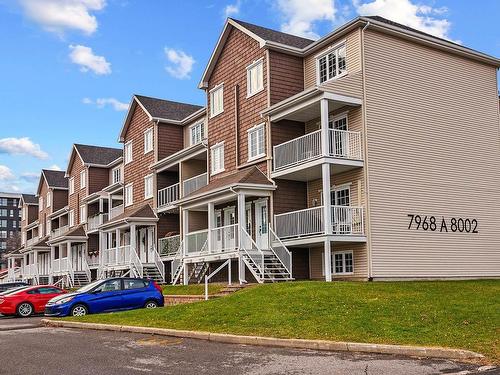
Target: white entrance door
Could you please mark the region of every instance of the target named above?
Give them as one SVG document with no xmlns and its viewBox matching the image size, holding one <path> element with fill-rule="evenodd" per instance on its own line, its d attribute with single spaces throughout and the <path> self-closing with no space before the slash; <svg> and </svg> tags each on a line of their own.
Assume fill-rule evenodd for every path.
<svg viewBox="0 0 500 375">
<path fill-rule="evenodd" d="M 82 264 L 83 250 L 83 245 L 78 245 L 71 248 L 72 254 L 72 263 L 73 271 L 81 271 L 83 268 Z"/>
<path fill-rule="evenodd" d="M 234 249 L 235 245 L 235 233 L 236 229 L 233 225 L 236 223 L 235 208 L 233 205 L 232 207 L 228 207 L 224 209 L 224 216 L 223 245 L 223 250 L 229 250 Z"/>
<path fill-rule="evenodd" d="M 255 241 L 257 245 L 260 249 L 269 249 L 268 224 L 268 204 L 267 199 L 263 199 L 255 202 L 255 210 L 256 230 Z"/>
<path fill-rule="evenodd" d="M 252 249 L 252 244 L 251 239 L 253 235 L 253 219 L 252 214 L 251 203 L 246 203 L 245 210 L 245 215 L 246 225 L 245 229 L 249 236 L 250 237 L 246 236 L 245 239 L 244 244 L 246 249 Z"/>
<path fill-rule="evenodd" d="M 350 186 L 340 186 L 335 188 L 331 191 L 332 211 L 332 216 L 333 234 L 348 234 L 352 232 L 352 219 L 351 210 L 349 209 L 350 203 Z"/>
<path fill-rule="evenodd" d="M 146 263 L 147 261 L 147 243 L 146 228 L 144 228 L 139 230 L 139 234 L 138 237 L 139 245 L 138 247 L 139 251 L 139 256 L 142 263 Z"/>
<path fill-rule="evenodd" d="M 214 247 L 213 251 L 218 252 L 216 251 L 220 251 L 221 248 L 222 250 L 222 235 L 223 229 L 219 229 L 222 227 L 222 213 L 220 210 L 216 210 L 214 214 L 215 216 L 214 220 L 215 226 L 216 231 L 215 232 L 214 239 L 211 241 L 214 241 Z"/>
</svg>

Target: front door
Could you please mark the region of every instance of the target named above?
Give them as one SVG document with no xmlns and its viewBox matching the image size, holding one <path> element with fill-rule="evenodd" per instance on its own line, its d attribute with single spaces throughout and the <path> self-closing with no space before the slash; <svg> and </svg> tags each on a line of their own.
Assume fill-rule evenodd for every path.
<svg viewBox="0 0 500 375">
<path fill-rule="evenodd" d="M 146 248 L 147 250 L 147 243 L 146 245 L 147 240 L 146 233 L 146 228 L 142 228 L 144 229 L 140 229 L 138 233 L 139 233 L 138 237 L 139 243 L 138 250 L 139 248 L 139 256 L 142 263 L 146 263 L 147 261 L 147 253 Z"/>
<path fill-rule="evenodd" d="M 214 214 L 215 214 L 215 221 L 214 219 L 216 231 L 214 240 L 214 251 L 219 251 L 222 247 L 222 237 L 223 229 L 219 229 L 222 227 L 222 213 L 220 210 L 216 210 Z"/>
<path fill-rule="evenodd" d="M 269 249 L 268 224 L 268 204 L 267 199 L 262 200 L 256 201 L 255 206 L 256 231 L 255 237 L 255 241 L 257 245 L 260 249 Z"/>
<path fill-rule="evenodd" d="M 83 245 L 78 245 L 76 246 L 71 248 L 72 253 L 71 256 L 72 265 L 73 271 L 81 271 L 83 268 L 82 263 L 83 249 Z"/>
<path fill-rule="evenodd" d="M 245 213 L 246 227 L 245 229 L 248 235 L 247 237 L 245 234 L 245 239 L 244 244 L 246 249 L 252 249 L 252 243 L 251 239 L 253 235 L 253 219 L 252 214 L 251 203 L 246 203 L 245 209 Z"/>
<path fill-rule="evenodd" d="M 350 204 L 350 187 L 348 186 L 341 187 L 337 187 L 331 191 L 332 211 L 332 216 L 333 234 L 348 234 L 352 232 L 352 214 L 349 208 Z"/>
<path fill-rule="evenodd" d="M 233 226 L 236 222 L 235 212 L 235 208 L 233 205 L 232 207 L 228 207 L 224 209 L 224 222 L 223 239 L 224 243 L 223 245 L 223 249 L 228 250 L 234 249 L 235 245 L 235 234 L 236 228 Z"/>
<path fill-rule="evenodd" d="M 343 114 L 332 118 L 329 122 L 329 128 L 338 131 L 331 132 L 329 137 L 330 141 L 330 155 L 337 157 L 348 157 L 348 145 L 347 132 L 348 128 L 347 121 L 347 115 Z"/>
</svg>

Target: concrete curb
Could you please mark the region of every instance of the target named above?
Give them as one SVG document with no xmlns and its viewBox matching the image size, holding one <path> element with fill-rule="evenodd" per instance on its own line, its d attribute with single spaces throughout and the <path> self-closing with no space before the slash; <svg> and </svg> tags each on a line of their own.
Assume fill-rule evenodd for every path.
<svg viewBox="0 0 500 375">
<path fill-rule="evenodd" d="M 111 325 L 107 324 L 87 323 L 42 319 L 42 323 L 47 326 L 112 331 L 152 334 L 175 337 L 199 339 L 224 343 L 240 344 L 262 346 L 333 351 L 356 352 L 399 355 L 417 357 L 438 358 L 470 362 L 484 359 L 484 355 L 467 350 L 436 347 L 427 347 L 362 343 L 342 342 L 338 342 L 323 340 L 285 339 L 268 337 L 250 336 L 181 330 L 144 327 Z"/>
</svg>

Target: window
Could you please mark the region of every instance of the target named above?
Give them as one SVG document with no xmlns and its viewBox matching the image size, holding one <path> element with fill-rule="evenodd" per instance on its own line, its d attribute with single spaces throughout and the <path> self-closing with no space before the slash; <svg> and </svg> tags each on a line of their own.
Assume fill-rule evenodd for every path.
<svg viewBox="0 0 500 375">
<path fill-rule="evenodd" d="M 112 183 L 114 184 L 120 182 L 121 182 L 121 167 L 117 167 L 112 170 Z"/>
<path fill-rule="evenodd" d="M 94 288 L 94 292 L 105 292 L 116 291 L 121 290 L 121 279 L 113 279 L 115 280 L 111 280 L 104 282 L 95 289 Z"/>
<path fill-rule="evenodd" d="M 0 233 L 0 238 L 5 239 L 7 238 L 7 231 L 5 230 L 1 230 Z"/>
<path fill-rule="evenodd" d="M 147 283 L 146 282 L 142 280 L 132 279 L 124 279 L 124 289 L 136 289 L 145 288 L 147 287 Z"/>
<path fill-rule="evenodd" d="M 51 231 L 51 222 L 52 221 L 48 220 L 46 222 L 46 235 L 49 235 Z"/>
<path fill-rule="evenodd" d="M 9 213 L 10 218 L 11 217 L 14 217 L 14 210 L 11 209 Z"/>
<path fill-rule="evenodd" d="M 263 90 L 263 60 L 261 59 L 247 67 L 247 98 Z"/>
<path fill-rule="evenodd" d="M 69 180 L 69 195 L 74 194 L 74 177 L 70 177 Z"/>
<path fill-rule="evenodd" d="M 260 124 L 248 130 L 248 160 L 253 160 L 261 157 L 265 155 L 265 129 L 264 124 Z"/>
<path fill-rule="evenodd" d="M 7 243 L 2 241 L 1 243 L 0 241 L 0 249 L 5 250 L 6 248 Z"/>
<path fill-rule="evenodd" d="M 39 197 L 39 211 L 41 211 L 44 209 L 44 205 L 43 201 L 44 203 L 43 197 Z"/>
<path fill-rule="evenodd" d="M 215 86 L 210 92 L 210 117 L 213 117 L 223 112 L 223 84 L 222 84 Z"/>
<path fill-rule="evenodd" d="M 145 199 L 152 198 L 153 196 L 153 175 L 149 175 L 144 177 L 144 191 L 145 195 L 144 197 Z"/>
<path fill-rule="evenodd" d="M 69 213 L 68 221 L 69 227 L 73 227 L 74 225 L 74 211 L 72 210 L 70 210 Z"/>
<path fill-rule="evenodd" d="M 44 225 L 45 224 L 41 223 L 39 229 L 39 238 L 43 238 L 45 234 L 44 229 Z"/>
<path fill-rule="evenodd" d="M 353 274 L 354 270 L 353 257 L 353 251 L 344 251 L 342 252 L 334 252 L 332 255 L 332 266 L 333 270 L 332 270 L 334 274 L 339 275 Z"/>
<path fill-rule="evenodd" d="M 124 163 L 126 164 L 130 163 L 133 159 L 133 152 L 132 154 L 133 149 L 133 145 L 132 141 L 128 141 L 130 142 L 125 143 L 124 148 Z"/>
<path fill-rule="evenodd" d="M 6 198 L 0 198 L 0 206 L 7 206 L 8 204 L 8 199 Z"/>
<path fill-rule="evenodd" d="M 0 219 L 0 227 L 5 228 L 7 228 L 7 220 L 2 219 L 1 221 Z"/>
<path fill-rule="evenodd" d="M 49 192 L 51 191 L 47 192 L 46 199 L 46 207 L 49 208 L 51 206 L 52 196 L 51 192 Z"/>
<path fill-rule="evenodd" d="M 0 216 L 5 217 L 9 216 L 7 215 L 8 211 L 7 209 L 0 209 Z"/>
<path fill-rule="evenodd" d="M 197 124 L 190 126 L 189 130 L 190 134 L 190 144 L 191 146 L 199 143 L 204 139 L 204 123 L 202 122 Z"/>
<path fill-rule="evenodd" d="M 144 154 L 145 154 L 152 151 L 153 149 L 153 128 L 148 128 L 144 133 Z"/>
<path fill-rule="evenodd" d="M 328 51 L 327 53 L 317 58 L 317 62 L 318 82 L 320 84 L 331 79 L 335 78 L 340 76 L 346 72 L 346 52 L 345 45 L 341 45 Z"/>
<path fill-rule="evenodd" d="M 129 206 L 133 204 L 133 185 L 131 184 L 127 184 L 129 185 L 126 185 L 124 190 L 125 200 L 125 206 Z"/>
<path fill-rule="evenodd" d="M 13 228 L 17 228 L 17 221 L 14 221 L 12 222 L 13 226 L 12 224 Z"/>
<path fill-rule="evenodd" d="M 350 206 L 350 187 L 345 185 L 341 186 L 338 186 L 333 188 L 331 192 L 331 204 L 334 206 Z"/>
<path fill-rule="evenodd" d="M 48 287 L 40 287 L 42 288 L 38 288 L 39 293 L 42 294 L 61 294 L 62 292 L 62 291 L 56 288 Z"/>
<path fill-rule="evenodd" d="M 213 175 L 224 171 L 224 143 L 219 143 L 211 147 L 211 174 Z"/>
<path fill-rule="evenodd" d="M 83 169 L 80 173 L 80 189 L 82 189 L 86 187 L 86 171 L 84 170 Z"/>
<path fill-rule="evenodd" d="M 86 205 L 81 205 L 80 208 L 80 223 L 85 223 L 86 221 Z"/>
</svg>

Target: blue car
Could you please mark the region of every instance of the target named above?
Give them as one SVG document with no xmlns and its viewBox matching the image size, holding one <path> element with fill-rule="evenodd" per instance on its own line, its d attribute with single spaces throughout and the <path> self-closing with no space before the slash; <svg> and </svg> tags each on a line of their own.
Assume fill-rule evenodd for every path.
<svg viewBox="0 0 500 375">
<path fill-rule="evenodd" d="M 70 294 L 65 294 L 52 299 L 46 304 L 45 311 L 45 316 L 83 316 L 89 314 L 145 308 L 154 308 L 164 306 L 164 301 L 161 289 L 154 281 L 136 278 L 112 278 L 104 280 L 100 280 L 87 285 Z"/>
</svg>

